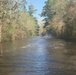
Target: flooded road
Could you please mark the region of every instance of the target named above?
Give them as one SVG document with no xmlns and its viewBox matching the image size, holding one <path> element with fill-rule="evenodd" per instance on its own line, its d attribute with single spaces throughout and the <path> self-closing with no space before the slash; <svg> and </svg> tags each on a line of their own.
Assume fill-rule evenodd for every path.
<svg viewBox="0 0 76 75">
<path fill-rule="evenodd" d="M 53 38 L 51 37 L 46 36 L 44 37 L 37 37 L 27 41 L 21 41 L 10 43 L 12 42 L 0 44 L 0 75 L 76 75 L 76 44 L 70 42 L 66 42 L 62 40 Z"/>
</svg>

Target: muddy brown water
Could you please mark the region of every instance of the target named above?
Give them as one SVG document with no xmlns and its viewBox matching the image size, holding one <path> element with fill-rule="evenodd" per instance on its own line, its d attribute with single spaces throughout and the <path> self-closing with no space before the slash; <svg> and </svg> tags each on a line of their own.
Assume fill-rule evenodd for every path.
<svg viewBox="0 0 76 75">
<path fill-rule="evenodd" d="M 11 44 L 11 42 L 0 44 L 0 75 L 76 75 L 76 44 L 70 42 L 66 42 L 62 40 L 54 38 L 50 36 L 45 36 L 43 37 L 38 37 L 31 39 L 27 41 L 20 41 L 12 42 Z"/>
</svg>

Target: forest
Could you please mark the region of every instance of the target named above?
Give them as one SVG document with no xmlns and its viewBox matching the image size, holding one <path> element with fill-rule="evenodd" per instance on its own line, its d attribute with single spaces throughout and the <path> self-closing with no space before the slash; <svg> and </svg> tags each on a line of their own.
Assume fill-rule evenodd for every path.
<svg viewBox="0 0 76 75">
<path fill-rule="evenodd" d="M 47 32 L 48 32 L 54 35 L 59 38 L 61 38 L 67 40 L 76 41 L 76 0 L 48 0 L 45 2 L 45 6 L 43 8 L 43 13 L 42 11 L 41 16 L 45 17 L 44 18 L 45 24 L 44 28 L 46 28 Z"/>
<path fill-rule="evenodd" d="M 76 75 L 76 0 L 0 0 L 0 75 Z"/>
<path fill-rule="evenodd" d="M 0 0 L 0 42 L 5 41 L 10 41 L 22 39 L 26 39 L 30 37 L 34 37 L 34 36 L 38 35 L 38 30 L 39 32 L 38 26 L 39 28 L 38 24 L 38 20 L 34 16 L 33 14 L 35 14 L 36 10 L 34 6 L 30 4 L 28 7 L 28 11 L 26 7 L 27 3 L 27 1 L 25 0 Z M 76 41 L 76 0 L 48 0 L 46 1 L 41 14 L 41 17 L 44 17 L 43 21 L 45 22 L 44 25 L 44 31 L 47 31 L 42 33 L 47 33 L 52 34 L 57 37 L 60 38 L 67 40 Z"/>
<path fill-rule="evenodd" d="M 0 0 L 0 42 L 5 41 L 10 41 L 22 39 L 26 39 L 30 37 L 36 36 L 37 32 L 36 29 L 37 31 L 38 26 L 37 21 L 35 17 L 32 15 L 34 14 L 36 10 L 33 5 L 29 5 L 28 7 L 28 11 L 26 8 L 27 2 L 26 0 Z"/>
</svg>

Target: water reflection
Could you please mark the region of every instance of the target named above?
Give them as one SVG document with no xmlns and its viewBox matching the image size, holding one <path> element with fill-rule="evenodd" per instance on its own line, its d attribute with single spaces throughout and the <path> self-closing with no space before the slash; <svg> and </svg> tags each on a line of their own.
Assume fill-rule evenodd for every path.
<svg viewBox="0 0 76 75">
<path fill-rule="evenodd" d="M 0 75 L 76 75 L 76 53 L 75 48 L 76 50 L 76 44 L 72 44 L 61 40 L 59 39 L 51 38 L 47 36 L 48 37 L 38 37 L 30 40 L 26 42 L 25 41 L 21 41 L 10 43 L 12 42 L 6 43 L 4 43 L 0 45 Z"/>
</svg>

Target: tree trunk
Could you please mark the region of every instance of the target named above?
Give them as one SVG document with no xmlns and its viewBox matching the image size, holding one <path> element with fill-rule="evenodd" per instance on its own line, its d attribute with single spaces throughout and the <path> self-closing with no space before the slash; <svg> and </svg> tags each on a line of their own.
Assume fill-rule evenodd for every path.
<svg viewBox="0 0 76 75">
<path fill-rule="evenodd" d="M 0 25 L 0 42 L 2 42 L 2 25 Z"/>
</svg>

